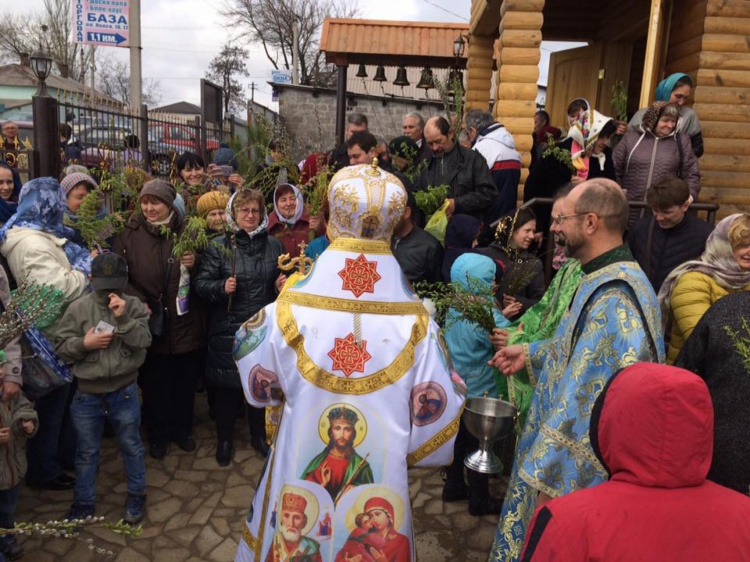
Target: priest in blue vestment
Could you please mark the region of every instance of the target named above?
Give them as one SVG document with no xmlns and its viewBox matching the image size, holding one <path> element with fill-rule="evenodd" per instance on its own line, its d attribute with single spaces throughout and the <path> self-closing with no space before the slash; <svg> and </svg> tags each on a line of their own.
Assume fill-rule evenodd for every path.
<svg viewBox="0 0 750 562">
<path fill-rule="evenodd" d="M 527 419 L 520 438 L 495 540 L 490 556 L 491 561 L 505 562 L 518 560 L 522 551 L 529 522 L 535 510 L 547 500 L 604 482 L 609 477 L 593 451 L 589 434 L 590 419 L 596 398 L 616 371 L 637 362 L 663 362 L 664 349 L 659 308 L 654 292 L 647 278 L 623 241 L 628 215 L 628 204 L 620 186 L 610 180 L 598 178 L 580 184 L 564 199 L 561 215 L 554 216 L 552 229 L 564 246 L 567 255 L 581 261 L 583 278 L 568 311 L 551 339 L 508 347 L 498 352 L 491 363 L 507 376 L 525 367 L 535 388 Z"/>
</svg>

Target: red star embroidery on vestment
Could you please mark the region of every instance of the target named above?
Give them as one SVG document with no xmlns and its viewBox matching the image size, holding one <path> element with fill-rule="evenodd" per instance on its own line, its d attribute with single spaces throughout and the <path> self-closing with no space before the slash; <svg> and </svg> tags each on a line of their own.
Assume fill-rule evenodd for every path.
<svg viewBox="0 0 750 562">
<path fill-rule="evenodd" d="M 342 278 L 343 282 L 342 289 L 351 291 L 358 298 L 365 293 L 374 293 L 374 284 L 382 278 L 377 272 L 377 261 L 368 261 L 362 253 L 355 259 L 346 258 L 346 266 L 337 274 Z"/>
<path fill-rule="evenodd" d="M 350 376 L 355 372 L 364 373 L 364 369 L 365 363 L 373 357 L 366 350 L 367 342 L 363 340 L 360 347 L 355 340 L 354 335 L 350 333 L 345 339 L 335 338 L 334 348 L 328 352 L 328 356 L 333 360 L 333 365 L 332 369 L 343 371 L 346 377 Z"/>
</svg>

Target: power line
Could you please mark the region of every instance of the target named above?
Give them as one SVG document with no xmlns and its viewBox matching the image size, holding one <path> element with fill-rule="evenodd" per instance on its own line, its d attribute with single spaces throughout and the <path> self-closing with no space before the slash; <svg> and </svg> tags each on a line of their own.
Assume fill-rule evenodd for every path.
<svg viewBox="0 0 750 562">
<path fill-rule="evenodd" d="M 447 13 L 459 18 L 460 19 L 468 22 L 470 20 L 469 19 L 456 13 L 449 10 L 435 3 L 430 0 L 423 0 L 427 3 Z"/>
</svg>

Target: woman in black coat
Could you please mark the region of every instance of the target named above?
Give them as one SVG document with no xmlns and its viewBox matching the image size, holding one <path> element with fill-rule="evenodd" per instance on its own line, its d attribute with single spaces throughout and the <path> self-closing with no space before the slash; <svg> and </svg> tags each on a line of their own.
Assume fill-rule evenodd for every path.
<svg viewBox="0 0 750 562">
<path fill-rule="evenodd" d="M 740 291 L 719 299 L 703 316 L 683 346 L 674 365 L 696 373 L 707 383 L 714 407 L 714 436 L 712 464 L 708 474 L 709 480 L 747 495 L 750 491 L 750 440 L 747 435 L 750 424 L 750 365 L 750 325 L 747 320 L 750 316 L 750 292 Z"/>
<path fill-rule="evenodd" d="M 256 190 L 244 190 L 237 193 L 230 199 L 227 210 L 228 223 L 235 228 L 234 235 L 224 235 L 213 240 L 204 253 L 193 283 L 194 291 L 211 306 L 208 333 L 208 354 L 206 381 L 213 394 L 218 440 L 216 459 L 220 466 L 227 466 L 231 460 L 233 449 L 232 440 L 237 409 L 243 400 L 243 391 L 232 353 L 234 336 L 241 324 L 251 318 L 266 305 L 274 301 L 285 280 L 278 269 L 277 260 L 282 253 L 282 247 L 279 241 L 268 235 L 265 201 L 262 193 Z M 248 406 L 248 415 L 252 447 L 265 456 L 268 450 L 265 440 L 265 410 Z"/>
</svg>

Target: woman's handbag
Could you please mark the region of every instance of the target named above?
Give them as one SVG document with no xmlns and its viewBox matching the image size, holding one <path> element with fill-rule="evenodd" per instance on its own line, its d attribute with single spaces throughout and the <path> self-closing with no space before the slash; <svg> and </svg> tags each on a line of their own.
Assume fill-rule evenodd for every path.
<svg viewBox="0 0 750 562">
<path fill-rule="evenodd" d="M 52 391 L 72 381 L 73 374 L 67 364 L 58 357 L 52 345 L 37 327 L 31 327 L 25 331 L 20 340 L 22 355 L 22 368 L 23 392 L 32 400 L 37 400 Z"/>
<path fill-rule="evenodd" d="M 169 314 L 164 298 L 167 291 L 169 279 L 171 273 L 173 258 L 169 257 L 168 261 L 161 294 L 153 310 L 148 323 L 152 337 L 162 337 L 166 331 L 166 326 Z"/>
</svg>

